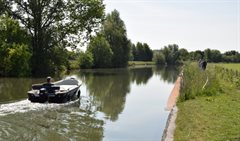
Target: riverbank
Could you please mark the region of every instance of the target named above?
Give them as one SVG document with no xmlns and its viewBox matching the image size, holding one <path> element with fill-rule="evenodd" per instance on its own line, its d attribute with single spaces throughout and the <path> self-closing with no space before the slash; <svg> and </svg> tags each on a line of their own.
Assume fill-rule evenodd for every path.
<svg viewBox="0 0 240 141">
<path fill-rule="evenodd" d="M 156 63 L 152 61 L 128 61 L 128 66 L 142 65 L 156 65 Z"/>
<path fill-rule="evenodd" d="M 165 110 L 170 111 L 167 121 L 166 126 L 164 130 L 163 136 L 162 137 L 162 141 L 173 141 L 174 139 L 174 133 L 176 126 L 175 122 L 177 115 L 177 113 L 178 109 L 176 105 L 177 99 L 179 97 L 181 84 L 182 79 L 182 75 L 178 77 L 175 83 L 174 88 L 173 88 L 171 93 L 168 99 L 167 104 Z"/>
<path fill-rule="evenodd" d="M 239 141 L 240 139 L 240 85 L 239 81 L 240 77 L 240 72 L 236 70 L 240 70 L 240 65 L 230 65 L 232 64 L 225 65 L 213 64 L 209 64 L 206 71 L 201 71 L 197 68 L 197 64 L 192 64 L 185 67 L 184 76 L 184 81 L 183 90 L 181 90 L 180 98 L 177 104 L 178 109 L 178 113 L 176 121 L 176 128 L 174 136 L 174 141 L 189 141 L 196 140 L 200 141 L 213 140 L 226 140 Z M 205 82 L 207 76 L 209 81 L 205 88 L 202 87 Z M 234 66 L 235 69 L 229 68 L 226 66 Z"/>
<path fill-rule="evenodd" d="M 154 65 L 156 65 L 156 63 L 152 61 L 128 61 L 128 67 L 139 66 Z M 80 69 L 79 64 L 80 63 L 76 60 L 72 60 L 68 62 L 70 63 L 69 64 L 70 70 L 73 70 Z"/>
</svg>

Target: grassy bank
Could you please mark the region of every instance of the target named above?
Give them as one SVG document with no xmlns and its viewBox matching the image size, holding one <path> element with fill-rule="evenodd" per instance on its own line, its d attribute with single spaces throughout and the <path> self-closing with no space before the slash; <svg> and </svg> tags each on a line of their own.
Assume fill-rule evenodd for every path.
<svg viewBox="0 0 240 141">
<path fill-rule="evenodd" d="M 240 72 L 236 72 L 236 70 L 240 70 L 240 64 L 228 64 L 224 65 L 216 64 L 210 64 L 205 72 L 198 69 L 197 64 L 191 64 L 184 67 L 184 82 L 182 87 L 181 94 L 179 101 L 177 104 L 179 110 L 176 122 L 177 125 L 175 133 L 175 141 L 191 141 L 195 140 L 200 141 L 219 141 L 223 140 L 240 141 L 240 87 L 239 83 L 240 77 Z M 202 87 L 206 81 L 207 76 L 209 78 L 209 82 L 204 89 Z"/>
<path fill-rule="evenodd" d="M 211 65 L 214 65 L 228 69 L 230 69 L 240 71 L 240 64 L 238 63 L 218 63 L 214 64 Z"/>
<path fill-rule="evenodd" d="M 155 65 L 155 62 L 151 61 L 128 61 L 128 66 L 141 65 Z"/>
<path fill-rule="evenodd" d="M 151 61 L 128 61 L 128 66 L 135 66 L 150 65 L 155 65 L 155 62 Z M 71 71 L 72 70 L 80 69 L 79 64 L 80 63 L 76 60 L 72 60 L 70 61 L 69 62 Z"/>
</svg>

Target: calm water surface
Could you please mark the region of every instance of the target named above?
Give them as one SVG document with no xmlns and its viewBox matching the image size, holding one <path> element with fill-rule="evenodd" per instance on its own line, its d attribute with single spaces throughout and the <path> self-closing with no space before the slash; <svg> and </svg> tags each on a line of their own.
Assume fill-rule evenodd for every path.
<svg viewBox="0 0 240 141">
<path fill-rule="evenodd" d="M 139 67 L 141 68 L 122 69 L 88 70 L 78 72 L 74 72 L 61 78 L 72 76 L 82 81 L 81 92 L 81 99 L 64 104 L 48 104 L 30 103 L 27 99 L 27 92 L 33 83 L 45 82 L 45 78 L 0 78 L 0 140 L 33 140 L 38 141 L 42 140 L 75 141 L 99 141 L 103 140 L 110 141 L 134 140 L 159 141 L 161 138 L 169 112 L 164 110 L 168 97 L 172 89 L 178 73 L 177 69 L 173 68 L 153 67 Z M 57 81 L 59 78 L 55 78 Z"/>
</svg>

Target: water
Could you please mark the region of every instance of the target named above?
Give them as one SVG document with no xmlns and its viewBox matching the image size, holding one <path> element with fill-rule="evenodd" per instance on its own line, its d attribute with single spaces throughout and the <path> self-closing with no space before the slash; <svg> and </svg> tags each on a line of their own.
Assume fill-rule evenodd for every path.
<svg viewBox="0 0 240 141">
<path fill-rule="evenodd" d="M 160 140 L 164 129 L 169 112 L 164 110 L 167 100 L 177 76 L 178 72 L 175 68 L 151 67 L 139 67 L 141 68 L 121 69 L 88 70 L 77 72 L 73 72 L 66 76 L 61 77 L 73 76 L 82 81 L 81 92 L 81 99 L 63 104 L 46 104 L 32 103 L 27 100 L 27 92 L 33 83 L 45 82 L 45 78 L 32 79 L 28 78 L 0 78 L 0 140 L 21 140 L 38 141 L 43 140 L 74 141 L 115 141 L 130 140 L 139 141 L 143 140 L 151 141 Z M 54 78 L 57 80 L 60 78 Z"/>
</svg>

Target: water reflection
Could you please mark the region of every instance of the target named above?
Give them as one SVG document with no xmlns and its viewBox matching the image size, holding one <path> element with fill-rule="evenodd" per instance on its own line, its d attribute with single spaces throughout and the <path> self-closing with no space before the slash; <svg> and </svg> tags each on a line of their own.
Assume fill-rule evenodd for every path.
<svg viewBox="0 0 240 141">
<path fill-rule="evenodd" d="M 161 76 L 160 79 L 166 82 L 170 83 L 174 83 L 176 80 L 180 72 L 180 68 L 176 66 L 156 66 L 158 67 L 154 67 L 153 70 L 156 75 L 160 75 Z"/>
<path fill-rule="evenodd" d="M 167 95 L 166 89 L 172 86 L 165 86 L 161 80 L 172 84 L 176 79 L 178 75 L 178 69 L 174 67 L 157 67 L 152 67 L 123 69 L 86 70 L 73 72 L 69 75 L 74 75 L 83 82 L 82 92 L 86 89 L 87 97 L 85 101 L 83 95 L 80 102 L 68 105 L 62 105 L 54 104 L 50 105 L 38 104 L 34 104 L 27 102 L 22 102 L 10 105 L 4 104 L 0 104 L 0 128 L 0 140 L 64 140 L 99 141 L 104 139 L 104 134 L 105 130 L 112 131 L 111 129 L 105 129 L 107 122 L 117 123 L 121 118 L 120 114 L 124 112 L 125 106 L 131 107 L 131 103 L 127 102 L 126 101 L 127 96 L 136 100 L 142 100 L 135 105 L 135 108 L 138 107 L 146 113 L 149 105 L 152 105 L 151 109 L 159 106 L 159 95 L 162 96 Z M 9 103 L 9 101 L 19 101 L 20 99 L 27 98 L 27 92 L 33 83 L 39 83 L 45 81 L 45 78 L 34 79 L 24 78 L 0 78 L 0 103 Z M 128 120 L 131 115 L 136 115 L 143 112 L 133 113 L 137 111 L 135 110 L 124 116 L 129 117 L 124 120 Z M 160 120 L 150 120 L 155 125 L 160 126 L 158 122 Z M 150 126 L 148 122 L 140 121 L 146 125 L 143 128 Z M 148 112 L 148 115 L 158 113 L 157 109 L 156 111 Z M 86 108 L 80 107 L 86 103 Z M 14 110 L 19 111 L 21 110 L 25 112 L 14 112 Z M 145 103 L 146 98 L 151 100 Z M 8 109 L 15 106 L 12 111 Z M 134 132 L 135 129 L 132 127 L 133 130 L 128 132 Z M 102 116 L 100 119 L 99 114 L 100 112 Z M 153 92 L 149 93 L 151 90 L 155 90 Z M 158 119 L 158 117 L 154 117 L 153 119 Z M 152 87 L 144 87 L 150 85 Z M 152 101 L 156 99 L 156 103 Z M 156 133 L 161 134 L 157 130 Z M 114 134 L 119 134 L 118 132 Z"/>
<path fill-rule="evenodd" d="M 115 121 L 118 119 L 118 115 L 123 111 L 125 104 L 126 99 L 126 95 L 131 91 L 130 83 L 135 83 L 138 85 L 146 85 L 148 81 L 153 75 L 153 74 L 160 75 L 160 78 L 169 83 L 173 83 L 176 79 L 179 73 L 175 73 L 179 70 L 175 67 L 163 67 L 157 66 L 159 67 L 142 67 L 138 68 L 124 69 L 96 70 L 84 70 L 77 73 L 81 80 L 83 80 L 86 85 L 89 94 L 92 98 L 91 102 L 96 106 L 99 111 L 105 113 L 107 119 L 110 119 L 111 121 Z"/>
<path fill-rule="evenodd" d="M 118 114 L 122 112 L 124 108 L 124 105 L 127 93 L 131 92 L 130 91 L 130 74 L 128 70 L 124 69 L 122 70 L 117 70 L 119 71 L 113 70 L 106 71 L 90 72 L 80 72 L 81 76 L 84 76 L 84 81 L 88 90 L 90 95 L 95 99 L 91 102 L 94 102 L 97 107 L 98 110 L 105 113 L 107 119 L 109 119 L 115 122 L 118 118 Z"/>
<path fill-rule="evenodd" d="M 144 84 L 146 84 L 148 81 L 153 75 L 153 68 L 151 67 L 149 68 L 140 68 L 130 69 L 131 78 L 132 82 L 136 82 L 137 85 Z"/>
<path fill-rule="evenodd" d="M 43 79 L 39 78 L 32 79 L 30 78 L 0 78 L 0 103 L 4 103 L 9 101 L 13 101 L 21 99 L 26 98 L 27 95 L 26 94 L 29 89 L 30 89 L 32 84 L 34 83 L 38 83 L 43 82 Z"/>
</svg>

